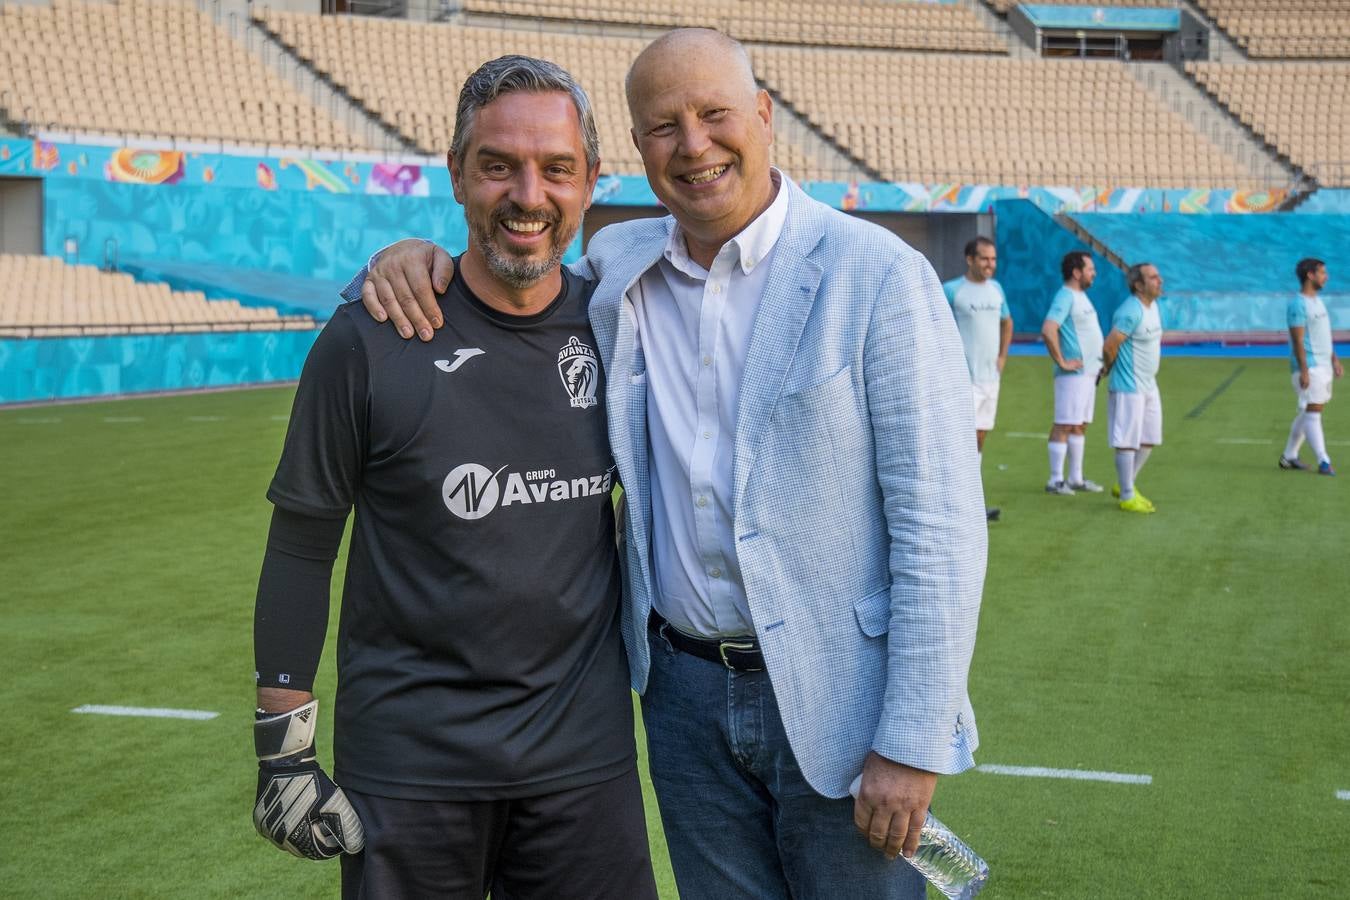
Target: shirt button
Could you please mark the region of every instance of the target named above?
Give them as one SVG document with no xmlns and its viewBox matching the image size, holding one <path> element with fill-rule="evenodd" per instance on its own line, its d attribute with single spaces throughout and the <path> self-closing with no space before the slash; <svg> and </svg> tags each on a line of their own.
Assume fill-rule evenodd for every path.
<svg viewBox="0 0 1350 900">
<path fill-rule="evenodd" d="M 712 362 L 711 356 L 705 355 L 702 360 L 703 365 L 706 367 L 711 366 Z"/>
<path fill-rule="evenodd" d="M 710 439 L 712 435 L 713 434 L 709 431 L 705 431 L 702 436 L 706 439 Z"/>
<path fill-rule="evenodd" d="M 720 294 L 722 289 L 720 284 L 713 284 L 710 291 L 714 294 Z"/>
<path fill-rule="evenodd" d="M 713 578 L 720 578 L 722 574 L 720 568 L 714 568 L 709 571 L 709 575 Z"/>
<path fill-rule="evenodd" d="M 696 501 L 696 505 L 701 508 L 706 507 L 707 503 L 707 498 L 703 496 L 699 496 Z"/>
</svg>

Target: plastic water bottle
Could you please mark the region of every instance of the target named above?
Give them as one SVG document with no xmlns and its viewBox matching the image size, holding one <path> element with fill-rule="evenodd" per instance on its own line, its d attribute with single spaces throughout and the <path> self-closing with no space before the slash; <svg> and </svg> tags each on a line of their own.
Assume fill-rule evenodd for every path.
<svg viewBox="0 0 1350 900">
<path fill-rule="evenodd" d="M 957 900 L 966 900 L 975 896 L 983 887 L 989 875 L 988 864 L 947 827 L 928 812 L 922 828 L 919 846 L 914 856 L 905 859 L 945 896 Z"/>
<path fill-rule="evenodd" d="M 932 815 L 931 810 L 926 816 L 921 832 L 919 846 L 913 857 L 901 857 L 918 871 L 931 884 L 945 896 L 954 900 L 967 900 L 976 896 L 987 881 L 989 874 L 988 864 L 946 826 Z M 850 785 L 850 793 L 856 798 L 860 787 L 861 775 Z"/>
</svg>

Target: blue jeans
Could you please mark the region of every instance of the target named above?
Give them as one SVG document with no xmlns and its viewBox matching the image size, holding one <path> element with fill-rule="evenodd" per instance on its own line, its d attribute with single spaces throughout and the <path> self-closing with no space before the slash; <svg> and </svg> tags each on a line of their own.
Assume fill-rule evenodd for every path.
<svg viewBox="0 0 1350 900">
<path fill-rule="evenodd" d="M 852 798 L 828 799 L 816 793 L 804 780 L 787 739 L 767 672 L 735 673 L 717 664 L 674 650 L 667 642 L 649 633 L 651 669 L 643 705 L 650 769 L 681 900 L 833 900 L 874 898 L 924 900 L 925 880 L 903 860 L 889 861 L 854 828 Z"/>
</svg>

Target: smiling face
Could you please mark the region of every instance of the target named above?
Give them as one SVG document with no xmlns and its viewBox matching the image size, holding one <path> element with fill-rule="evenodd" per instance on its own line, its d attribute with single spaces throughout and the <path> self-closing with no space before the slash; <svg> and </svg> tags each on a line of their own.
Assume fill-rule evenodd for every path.
<svg viewBox="0 0 1350 900">
<path fill-rule="evenodd" d="M 772 102 L 766 92 L 757 88 L 742 49 L 735 42 L 713 31 L 691 29 L 671 33 L 653 43 L 636 59 L 628 79 L 628 99 L 633 121 L 632 136 L 642 159 L 651 188 L 682 226 L 691 255 L 702 263 L 767 208 L 775 195 L 769 167 L 769 148 L 772 142 Z"/>
<path fill-rule="evenodd" d="M 997 251 L 995 246 L 990 243 L 981 242 L 976 245 L 974 254 L 965 257 L 968 265 L 967 280 L 976 283 L 980 283 L 993 277 L 997 268 Z"/>
<path fill-rule="evenodd" d="M 570 96 L 560 91 L 506 93 L 476 111 L 461 164 L 451 155 L 449 165 L 456 199 L 463 205 L 471 239 L 465 260 L 466 278 L 473 269 L 483 269 L 509 293 L 517 293 L 549 281 L 543 288 L 556 291 L 556 276 L 563 255 L 579 229 L 598 175 L 599 165 L 588 168 L 578 112 Z"/>
</svg>

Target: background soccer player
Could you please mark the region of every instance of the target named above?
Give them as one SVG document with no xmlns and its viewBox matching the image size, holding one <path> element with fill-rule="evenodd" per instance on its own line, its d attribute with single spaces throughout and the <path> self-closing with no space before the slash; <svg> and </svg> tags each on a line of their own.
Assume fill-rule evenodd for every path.
<svg viewBox="0 0 1350 900">
<path fill-rule="evenodd" d="M 1110 332 L 1105 339 L 1103 354 L 1105 370 L 1109 372 L 1108 427 L 1110 442 L 1114 449 L 1118 483 L 1113 491 L 1120 499 L 1120 507 L 1123 511 L 1147 514 L 1155 511 L 1154 505 L 1134 488 L 1135 480 L 1153 448 L 1162 442 L 1162 408 L 1156 378 L 1160 362 L 1162 327 L 1157 301 L 1162 292 L 1163 279 L 1152 263 L 1139 263 L 1127 271 L 1127 281 L 1133 293 L 1115 311 Z"/>
<path fill-rule="evenodd" d="M 1281 469 L 1307 469 L 1297 457 L 1305 437 L 1316 455 L 1318 474 L 1336 475 L 1326 448 L 1321 419 L 1322 411 L 1331 398 L 1333 379 L 1343 376 L 1343 367 L 1335 355 L 1329 315 L 1319 295 L 1329 280 L 1325 263 L 1319 259 L 1305 258 L 1297 263 L 1295 271 L 1302 289 L 1287 305 L 1287 318 L 1290 335 L 1292 382 L 1298 401 L 1299 413 L 1293 421 L 1285 450 L 1278 463 Z"/>
<path fill-rule="evenodd" d="M 996 245 L 989 239 L 980 235 L 965 246 L 965 257 L 968 269 L 965 275 L 945 283 L 943 287 L 960 333 L 973 389 L 977 446 L 981 458 L 986 436 L 995 424 L 1001 374 L 1005 364 L 1013 330 L 1013 323 L 1003 289 L 993 278 L 997 265 Z M 999 508 L 987 508 L 987 520 L 996 520 L 1000 513 Z"/>
<path fill-rule="evenodd" d="M 1093 420 L 1097 377 L 1100 370 L 1103 339 L 1096 311 L 1086 293 L 1095 280 L 1095 265 L 1088 252 L 1074 251 L 1065 255 L 1060 263 L 1064 283 L 1052 301 L 1042 327 L 1042 336 L 1056 368 L 1054 380 L 1054 419 L 1048 442 L 1050 477 L 1046 487 L 1048 494 L 1071 495 L 1076 491 L 1101 492 L 1104 488 L 1082 475 L 1086 428 Z M 1067 455 L 1069 473 L 1067 482 L 1063 474 Z"/>
</svg>

